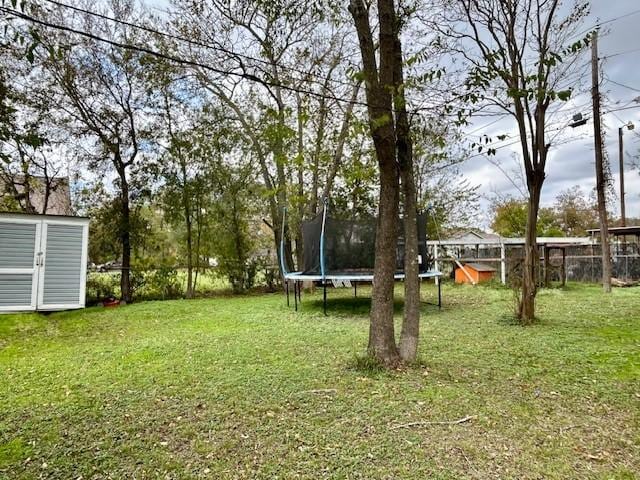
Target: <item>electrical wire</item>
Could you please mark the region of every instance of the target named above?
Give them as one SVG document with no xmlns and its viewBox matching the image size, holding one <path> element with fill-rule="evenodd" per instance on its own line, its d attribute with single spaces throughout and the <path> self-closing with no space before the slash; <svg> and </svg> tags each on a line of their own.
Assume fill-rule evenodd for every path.
<svg viewBox="0 0 640 480">
<path fill-rule="evenodd" d="M 306 89 L 292 86 L 260 78 L 255 75 L 244 72 L 236 72 L 210 66 L 196 61 L 180 58 L 154 50 L 150 48 L 137 45 L 127 44 L 95 35 L 95 34 L 64 25 L 58 24 L 37 18 L 19 11 L 0 6 L 0 11 L 13 15 L 26 21 L 46 27 L 79 35 L 103 43 L 127 50 L 143 53 L 179 64 L 194 67 L 201 68 L 221 75 L 234 77 L 246 80 L 266 86 L 280 88 L 284 90 L 308 95 L 344 103 L 352 103 L 368 107 L 369 103 L 358 101 L 354 101 L 329 94 L 321 93 Z"/>
<path fill-rule="evenodd" d="M 619 111 L 623 111 L 640 108 L 640 105 L 635 105 L 637 106 L 623 107 L 617 108 L 602 112 L 602 114 L 606 114 L 615 112 Z"/>
<path fill-rule="evenodd" d="M 226 48 L 199 41 L 186 38 L 186 37 L 166 32 L 150 27 L 119 19 L 103 14 L 54 0 L 44 0 L 54 5 L 72 10 L 80 13 L 134 28 L 150 33 L 182 42 L 191 45 L 216 51 L 247 60 L 263 64 L 267 66 L 272 66 L 272 63 L 266 60 L 233 51 Z M 303 70 L 288 66 L 278 65 L 281 69 L 297 73 L 307 76 L 320 77 Z M 328 79 L 334 83 L 338 83 L 344 85 L 353 86 L 352 83 L 334 79 Z M 316 82 L 324 84 L 324 78 Z"/>
<path fill-rule="evenodd" d="M 605 75 L 605 79 L 609 82 L 619 86 L 636 92 L 640 92 L 640 89 L 629 86 L 615 81 Z"/>
<path fill-rule="evenodd" d="M 606 20 L 597 22 L 592 26 L 574 35 L 572 38 L 578 37 L 582 35 L 600 27 L 603 25 L 610 23 L 639 14 L 640 14 L 640 9 L 638 9 Z"/>
<path fill-rule="evenodd" d="M 628 125 L 629 122 L 626 122 L 621 119 L 615 112 L 611 112 L 611 113 L 623 126 L 618 128 L 623 128 Z M 640 137 L 640 133 L 634 130 L 631 130 L 631 134 L 632 133 L 636 136 Z"/>
<path fill-rule="evenodd" d="M 479 127 L 475 129 L 470 132 L 466 132 L 466 135 L 470 136 L 477 132 L 481 130 L 483 130 L 501 121 L 506 117 L 510 115 L 510 114 L 505 113 L 501 115 L 495 120 Z"/>
<path fill-rule="evenodd" d="M 370 107 L 367 102 L 343 98 L 329 93 L 321 93 L 311 90 L 287 85 L 282 83 L 260 78 L 250 73 L 245 72 L 241 73 L 210 66 L 194 60 L 190 60 L 163 53 L 144 46 L 123 43 L 118 41 L 108 39 L 86 31 L 44 20 L 14 9 L 6 8 L 0 4 L 0 11 L 17 17 L 28 22 L 82 36 L 93 40 L 120 48 L 150 55 L 179 64 L 204 69 L 222 75 L 243 79 L 266 86 L 273 87 L 296 93 L 300 93 L 318 98 L 344 103 Z M 407 110 L 411 114 L 432 110 L 434 106 L 424 106 Z M 457 114 L 442 114 L 446 116 L 457 117 Z"/>
<path fill-rule="evenodd" d="M 636 49 L 632 49 L 615 53 L 604 56 L 599 59 L 602 60 L 619 56 L 637 52 L 640 52 L 640 48 L 634 48 Z"/>
</svg>

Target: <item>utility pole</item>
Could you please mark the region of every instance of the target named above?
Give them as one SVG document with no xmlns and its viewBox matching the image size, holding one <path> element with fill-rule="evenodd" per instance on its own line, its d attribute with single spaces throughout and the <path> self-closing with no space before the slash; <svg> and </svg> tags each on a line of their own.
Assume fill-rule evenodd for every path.
<svg viewBox="0 0 640 480">
<path fill-rule="evenodd" d="M 592 43 L 592 94 L 594 129 L 595 157 L 596 177 L 596 184 L 602 253 L 602 276 L 603 288 L 605 292 L 611 293 L 611 285 L 612 267 L 610 253 L 608 222 L 606 204 L 606 181 L 604 168 L 602 132 L 601 127 L 600 97 L 599 88 L 599 70 L 598 47 L 597 43 L 598 37 L 598 30 L 593 32 L 591 39 Z"/>
<path fill-rule="evenodd" d="M 619 127 L 618 131 L 619 137 L 619 171 L 620 193 L 621 222 L 619 226 L 626 227 L 625 197 L 624 174 L 624 160 L 623 137 L 623 127 Z"/>
</svg>

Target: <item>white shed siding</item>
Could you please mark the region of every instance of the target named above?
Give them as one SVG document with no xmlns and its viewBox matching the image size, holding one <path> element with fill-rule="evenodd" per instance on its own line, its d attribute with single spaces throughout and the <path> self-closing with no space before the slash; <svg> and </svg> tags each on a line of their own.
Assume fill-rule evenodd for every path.
<svg viewBox="0 0 640 480">
<path fill-rule="evenodd" d="M 36 238 L 36 224 L 14 223 L 2 223 L 0 226 L 0 268 L 4 269 L 21 268 L 32 268 Z"/>
<path fill-rule="evenodd" d="M 10 214 L 0 213 L 0 312 L 32 310 L 59 310 L 84 307 L 85 301 L 85 291 L 88 235 L 88 219 L 84 218 L 43 215 Z"/>
<path fill-rule="evenodd" d="M 69 225 L 47 224 L 44 266 L 43 304 L 70 304 L 81 303 L 80 295 L 82 271 L 86 267 L 82 265 L 83 225 Z"/>
<path fill-rule="evenodd" d="M 14 306 L 21 307 L 29 307 L 32 303 L 32 274 L 10 274 L 8 275 L 0 275 L 0 307 L 10 307 Z"/>
</svg>

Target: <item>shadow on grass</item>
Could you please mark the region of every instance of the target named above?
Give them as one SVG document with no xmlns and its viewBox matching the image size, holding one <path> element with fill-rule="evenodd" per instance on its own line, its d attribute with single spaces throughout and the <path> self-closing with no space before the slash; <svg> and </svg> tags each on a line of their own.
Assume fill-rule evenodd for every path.
<svg viewBox="0 0 640 480">
<path fill-rule="evenodd" d="M 330 298 L 327 298 L 327 314 L 333 316 L 343 316 L 368 317 L 371 306 L 371 297 L 346 297 Z M 314 299 L 303 302 L 302 310 L 308 312 L 312 312 L 323 313 L 323 300 L 315 298 Z M 433 299 L 425 299 L 423 298 L 421 302 L 421 313 L 428 313 L 438 312 L 438 305 L 433 303 Z M 394 314 L 401 314 L 404 306 L 404 301 L 401 297 L 394 300 Z"/>
<path fill-rule="evenodd" d="M 327 299 L 327 314 L 339 316 L 361 316 L 368 317 L 371 306 L 371 297 L 348 297 L 330 298 Z M 303 304 L 305 310 L 312 311 L 323 312 L 323 303 L 322 299 L 314 299 Z M 399 314 L 402 310 L 404 302 L 401 298 L 394 301 L 394 313 Z"/>
<path fill-rule="evenodd" d="M 497 323 L 502 325 L 513 326 L 521 326 L 520 321 L 515 313 L 516 312 L 506 312 L 498 316 L 498 320 Z"/>
</svg>

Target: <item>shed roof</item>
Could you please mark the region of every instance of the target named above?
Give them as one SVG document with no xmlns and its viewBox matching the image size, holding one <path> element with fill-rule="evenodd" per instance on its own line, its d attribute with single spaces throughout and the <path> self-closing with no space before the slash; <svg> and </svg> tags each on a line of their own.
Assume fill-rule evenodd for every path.
<svg viewBox="0 0 640 480">
<path fill-rule="evenodd" d="M 443 246 L 450 245 L 454 246 L 483 245 L 525 245 L 525 239 L 521 237 L 496 237 L 498 238 L 474 239 L 449 239 L 451 238 L 432 240 L 427 240 L 427 245 L 436 246 Z M 537 244 L 542 245 L 546 243 L 563 244 L 573 245 L 592 244 L 594 242 L 592 237 L 537 237 Z"/>
<path fill-rule="evenodd" d="M 468 267 L 469 267 L 479 272 L 494 272 L 497 270 L 496 269 L 486 264 L 480 263 L 467 263 L 463 266 Z"/>
<path fill-rule="evenodd" d="M 88 221 L 89 217 L 84 216 L 68 215 L 63 215 L 47 214 L 18 212 L 4 211 L 0 211 L 0 218 L 9 218 L 13 217 L 18 218 L 36 218 L 67 219 L 73 221 L 73 220 Z"/>
<path fill-rule="evenodd" d="M 610 227 L 608 230 L 611 235 L 619 236 L 630 235 L 640 235 L 640 225 L 636 226 L 614 227 Z M 592 235 L 596 235 L 600 233 L 600 229 L 590 229 L 586 231 Z"/>
</svg>

